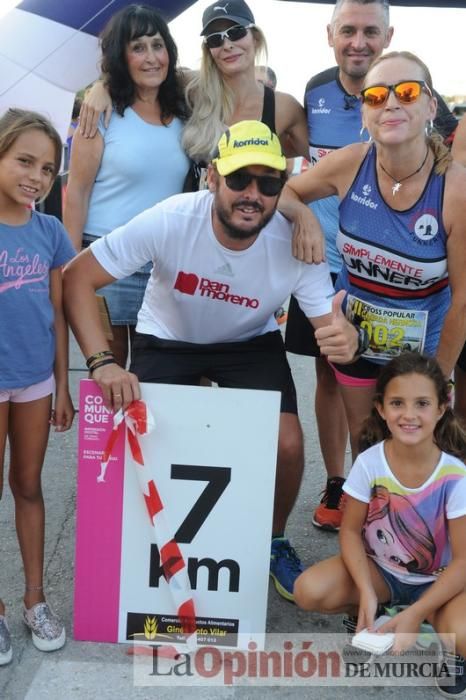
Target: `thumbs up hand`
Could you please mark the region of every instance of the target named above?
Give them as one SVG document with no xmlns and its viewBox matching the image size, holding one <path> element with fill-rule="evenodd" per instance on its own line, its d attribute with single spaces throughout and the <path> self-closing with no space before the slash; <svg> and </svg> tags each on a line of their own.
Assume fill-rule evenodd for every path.
<svg viewBox="0 0 466 700">
<path fill-rule="evenodd" d="M 342 309 L 343 302 L 346 295 L 346 290 L 341 290 L 335 294 L 332 301 L 332 321 L 338 322 L 339 320 L 344 319 L 346 322 L 346 317 Z"/>
<path fill-rule="evenodd" d="M 340 290 L 334 297 L 332 301 L 332 311 L 326 318 L 328 323 L 317 328 L 315 332 L 315 336 L 322 354 L 327 356 L 329 361 L 341 364 L 345 364 L 353 361 L 358 347 L 358 334 L 355 328 L 346 318 L 342 310 L 343 301 L 346 295 L 346 290 Z"/>
</svg>

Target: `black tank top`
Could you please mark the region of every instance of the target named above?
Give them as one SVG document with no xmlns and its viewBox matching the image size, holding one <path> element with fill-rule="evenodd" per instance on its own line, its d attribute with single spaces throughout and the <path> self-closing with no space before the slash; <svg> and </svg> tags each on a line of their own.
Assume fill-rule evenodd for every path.
<svg viewBox="0 0 466 700">
<path fill-rule="evenodd" d="M 275 122 L 275 96 L 274 92 L 270 87 L 264 86 L 264 91 L 263 110 L 261 118 L 261 121 L 267 125 L 273 133 L 276 133 Z"/>
</svg>

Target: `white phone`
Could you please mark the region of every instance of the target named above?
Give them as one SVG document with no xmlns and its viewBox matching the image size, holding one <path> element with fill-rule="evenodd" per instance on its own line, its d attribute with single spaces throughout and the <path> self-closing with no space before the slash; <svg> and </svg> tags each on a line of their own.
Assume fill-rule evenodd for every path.
<svg viewBox="0 0 466 700">
<path fill-rule="evenodd" d="M 369 632 L 367 628 L 354 635 L 351 641 L 352 646 L 367 651 L 376 655 L 383 654 L 391 648 L 394 642 L 395 633 L 384 633 L 380 634 L 373 632 Z M 377 629 L 390 620 L 392 618 L 386 614 L 376 619 L 374 623 L 374 628 Z"/>
</svg>

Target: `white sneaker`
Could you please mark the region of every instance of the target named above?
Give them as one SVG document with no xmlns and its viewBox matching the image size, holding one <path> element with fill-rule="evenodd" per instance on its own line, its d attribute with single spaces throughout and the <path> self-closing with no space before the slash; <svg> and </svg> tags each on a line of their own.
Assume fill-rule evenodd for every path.
<svg viewBox="0 0 466 700">
<path fill-rule="evenodd" d="M 27 627 L 31 630 L 33 643 L 38 650 L 42 651 L 52 651 L 60 649 L 64 646 L 66 639 L 66 633 L 62 622 L 46 602 L 42 602 L 36 604 L 29 609 L 23 608 L 23 620 Z"/>
<path fill-rule="evenodd" d="M 3 615 L 0 615 L 0 666 L 5 665 L 11 662 L 13 656 L 11 642 L 11 638 L 8 626 L 6 619 Z"/>
</svg>

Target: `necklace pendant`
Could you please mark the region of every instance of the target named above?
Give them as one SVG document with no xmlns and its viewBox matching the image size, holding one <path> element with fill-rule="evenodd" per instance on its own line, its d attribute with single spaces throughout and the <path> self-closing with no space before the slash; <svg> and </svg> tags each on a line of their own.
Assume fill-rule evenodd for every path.
<svg viewBox="0 0 466 700">
<path fill-rule="evenodd" d="M 392 193 L 394 197 L 401 188 L 402 184 L 399 182 L 395 182 L 392 187 Z"/>
</svg>

